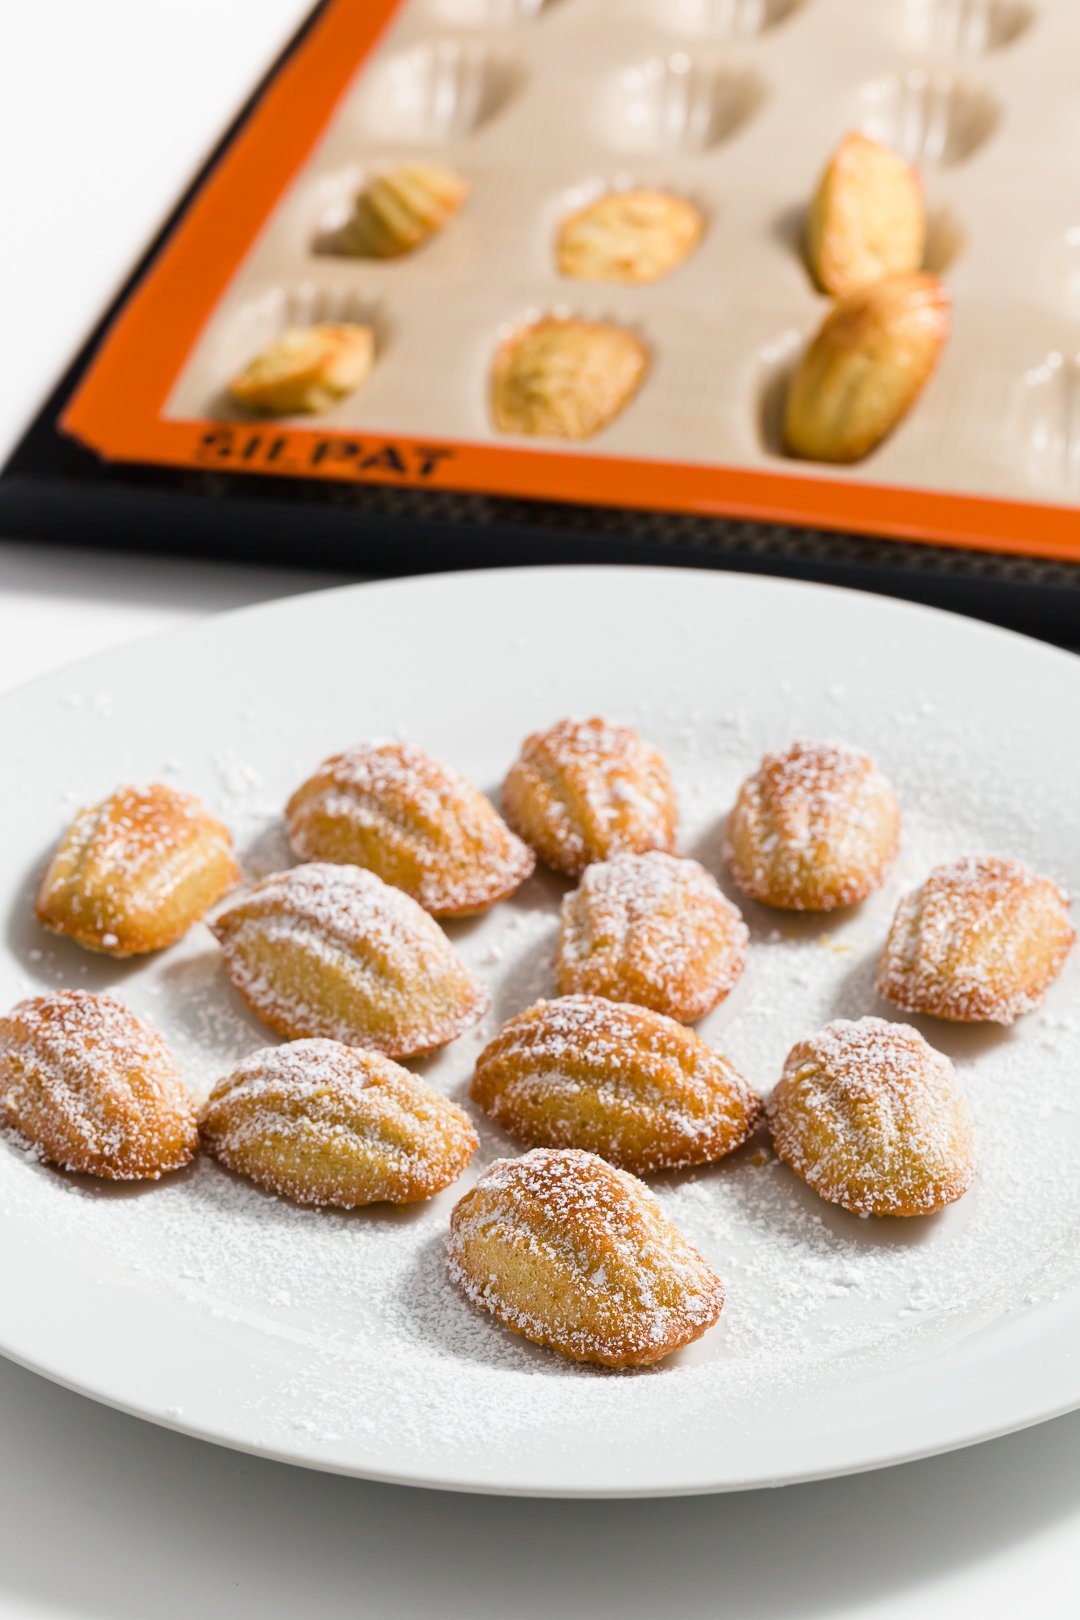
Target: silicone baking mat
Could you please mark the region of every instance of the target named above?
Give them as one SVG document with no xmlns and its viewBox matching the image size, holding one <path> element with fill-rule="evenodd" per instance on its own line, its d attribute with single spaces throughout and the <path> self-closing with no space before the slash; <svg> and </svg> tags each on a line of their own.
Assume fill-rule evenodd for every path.
<svg viewBox="0 0 1080 1620">
<path fill-rule="evenodd" d="M 217 532 L 253 502 L 311 517 L 338 562 L 346 512 L 369 518 L 354 546 L 369 565 L 430 566 L 434 528 L 444 564 L 554 556 L 556 528 L 623 549 L 688 548 L 727 562 L 809 573 L 851 556 L 832 531 L 1010 555 L 998 578 L 1072 595 L 1080 552 L 1080 361 L 1080 120 L 1072 70 L 1080 52 L 1080 8 L 1059 0 L 343 0 L 325 0 L 259 90 L 7 470 L 25 527 L 36 528 L 27 483 L 107 485 L 122 528 L 125 494 L 213 498 Z M 789 368 L 829 306 L 813 286 L 801 254 L 802 219 L 822 166 L 844 132 L 861 127 L 919 163 L 930 220 L 927 260 L 953 294 L 953 333 L 939 370 L 902 426 L 862 464 L 838 470 L 789 460 L 779 443 L 778 413 Z M 649 349 L 650 369 L 638 396 L 601 434 L 581 444 L 499 435 L 488 410 L 491 357 L 506 331 L 551 311 L 614 321 L 636 332 Z M 643 182 L 690 197 L 706 220 L 702 244 L 668 279 L 646 287 L 590 283 L 560 276 L 552 247 L 559 219 L 603 191 Z M 237 368 L 289 324 L 339 318 L 364 320 L 376 329 L 377 363 L 368 384 L 319 418 L 244 422 L 225 400 L 224 385 Z M 403 260 L 356 260 L 328 250 L 334 229 L 367 176 L 417 156 L 449 163 L 470 182 L 466 207 L 437 238 Z M 912 558 L 916 548 L 865 541 L 858 563 L 880 569 L 929 575 L 992 578 L 983 565 Z M 746 525 L 785 525 L 770 544 Z M 175 501 L 169 518 L 182 529 L 188 504 Z"/>
</svg>

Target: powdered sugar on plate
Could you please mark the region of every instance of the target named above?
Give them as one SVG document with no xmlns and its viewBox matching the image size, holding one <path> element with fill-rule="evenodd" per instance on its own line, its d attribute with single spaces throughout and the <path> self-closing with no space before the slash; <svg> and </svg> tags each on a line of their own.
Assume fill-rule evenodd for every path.
<svg viewBox="0 0 1080 1620">
<path fill-rule="evenodd" d="M 474 1058 L 502 1022 L 554 988 L 553 958 L 565 881 L 541 870 L 485 917 L 446 926 L 457 951 L 492 992 L 492 1011 L 442 1053 L 410 1066 L 470 1112 L 482 1141 L 471 1173 L 427 1205 L 337 1213 L 296 1207 L 238 1179 L 207 1158 L 137 1196 L 124 1197 L 49 1169 L 11 1140 L 0 1144 L 0 1230 L 26 1231 L 96 1274 L 169 1303 L 250 1356 L 235 1423 L 248 1444 L 311 1458 L 357 1456 L 392 1442 L 405 1476 L 452 1459 L 481 1436 L 497 1467 L 554 1446 L 566 1452 L 568 1480 L 583 1456 L 615 1435 L 667 1440 L 702 1428 L 734 1436 L 878 1374 L 919 1363 L 1080 1281 L 1080 972 L 1075 954 L 1045 1004 L 1008 1030 L 908 1019 L 953 1060 L 975 1116 L 980 1170 L 972 1192 L 939 1215 L 910 1221 L 861 1219 L 825 1204 L 774 1157 L 762 1132 L 721 1165 L 651 1179 L 665 1211 L 723 1279 L 727 1300 L 718 1324 L 696 1344 L 647 1372 L 615 1375 L 566 1363 L 515 1338 L 461 1297 L 446 1275 L 448 1213 L 479 1172 L 515 1148 L 466 1098 Z M 962 713 L 913 679 L 869 720 L 869 667 L 850 657 L 824 661 L 813 679 L 726 677 L 714 693 L 673 680 L 656 695 L 607 709 L 666 753 L 682 808 L 678 849 L 700 861 L 742 909 L 751 935 L 747 968 L 730 995 L 698 1028 L 764 1094 L 773 1087 L 791 1044 L 837 1018 L 897 1017 L 873 989 L 879 956 L 896 902 L 937 863 L 983 849 L 1018 856 L 1076 892 L 1080 879 L 1069 794 L 998 765 L 992 706 Z M 904 819 L 903 847 L 882 891 L 857 908 L 823 917 L 784 915 L 740 899 L 721 866 L 723 819 L 739 785 L 769 746 L 839 731 L 870 752 L 899 793 Z M 175 951 L 122 969 L 45 936 L 16 922 L 0 970 L 5 1005 L 34 990 L 66 983 L 113 991 L 164 1031 L 190 1084 L 198 1092 L 270 1038 L 232 991 L 209 930 L 198 926 Z M 249 876 L 282 867 L 280 811 L 311 756 L 387 727 L 350 722 L 342 699 L 329 726 L 309 738 L 307 714 L 286 718 L 266 694 L 238 692 L 217 723 L 205 698 L 207 742 L 158 735 L 143 774 L 153 775 L 167 749 L 183 767 L 180 777 L 232 825 Z M 571 708 L 557 678 L 538 661 L 522 700 L 458 746 L 428 721 L 414 730 L 486 791 L 494 792 L 523 735 Z M 45 840 L 64 824 L 66 780 L 57 772 L 7 908 L 19 917 Z M 251 768 L 222 778 L 214 765 L 231 727 Z M 138 774 L 129 752 L 116 759 L 116 780 Z M 575 707 L 601 710 L 600 695 L 583 689 Z M 841 686 L 865 691 L 854 719 Z M 177 1389 L 174 1403 L 191 1415 L 197 1395 Z M 84 798 L 109 785 L 96 777 L 78 784 Z"/>
</svg>

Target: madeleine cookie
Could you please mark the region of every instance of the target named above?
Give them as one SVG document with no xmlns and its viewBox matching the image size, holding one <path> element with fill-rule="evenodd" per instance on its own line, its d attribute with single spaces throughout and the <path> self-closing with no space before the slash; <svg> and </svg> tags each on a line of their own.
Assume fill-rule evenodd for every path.
<svg viewBox="0 0 1080 1620">
<path fill-rule="evenodd" d="M 788 389 L 784 419 L 784 441 L 791 456 L 832 463 L 851 463 L 861 460 L 894 430 L 912 406 L 936 366 L 950 330 L 949 295 L 932 274 L 893 276 L 846 296 L 834 306 L 801 359 Z"/>
<path fill-rule="evenodd" d="M 363 257 L 387 258 L 407 254 L 441 231 L 466 200 L 469 185 L 459 174 L 444 165 L 427 162 L 402 164 L 374 178 L 356 197 L 352 215 L 336 234 L 333 245 L 339 253 Z"/>
<path fill-rule="evenodd" d="M 654 850 L 641 855 L 623 854 L 587 867 L 578 888 L 563 899 L 556 962 L 556 981 L 561 996 L 581 993 L 637 1004 L 687 1023 L 702 1017 L 729 993 L 744 969 L 749 933 L 736 907 L 727 900 L 710 874 L 696 862 Z"/>
<path fill-rule="evenodd" d="M 200 1120 L 203 1145 L 221 1162 L 263 1186 L 301 1203 L 349 1208 L 377 1202 L 410 1203 L 427 1199 L 459 1178 L 479 1143 L 467 1115 L 440 1093 L 382 1054 L 357 1050 L 329 1040 L 311 1039 L 257 1051 L 215 1086 Z"/>
<path fill-rule="evenodd" d="M 322 412 L 360 387 L 372 372 L 375 355 L 374 332 L 369 326 L 352 323 L 325 324 L 288 328 L 228 383 L 228 391 L 235 403 L 249 411 L 273 416 Z"/>
<path fill-rule="evenodd" d="M 970 1187 L 975 1173 L 973 1123 L 950 1060 L 930 1046 L 914 1028 L 868 1017 L 855 1022 L 840 1019 L 791 1049 L 780 1080 L 768 1102 L 768 1122 L 777 1154 L 824 1199 L 859 1214 L 906 1216 L 927 1215 L 959 1199 Z"/>
<path fill-rule="evenodd" d="M 78 990 L 67 990 L 24 1000 L 0 1021 L 0 1120 L 29 1140 L 44 1158 L 60 1167 L 110 1180 L 154 1179 L 189 1162 L 198 1148 L 196 1112 L 171 1055 L 160 1035 L 115 999 Z"/>
<path fill-rule="evenodd" d="M 412 745 L 394 742 L 362 745 L 328 759 L 293 795 L 285 811 L 290 843 L 302 859 L 350 863 L 372 869 L 386 882 L 405 891 L 435 916 L 477 914 L 512 892 L 534 870 L 534 853 L 508 829 L 488 800 L 458 774 Z"/>
<path fill-rule="evenodd" d="M 614 324 L 548 316 L 509 335 L 497 349 L 492 376 L 492 413 L 499 432 L 580 440 L 591 437 L 609 424 L 629 402 L 642 383 L 649 361 L 645 345 L 629 331 Z"/>
<path fill-rule="evenodd" d="M 640 853 L 650 849 L 672 850 L 679 816 L 670 771 L 662 755 L 629 728 L 597 718 L 585 720 L 567 719 L 527 738 L 503 785 L 503 809 L 509 823 L 549 867 L 576 877 L 590 864 L 623 852 Z"/>
<path fill-rule="evenodd" d="M 725 854 L 736 882 L 749 897 L 784 910 L 827 911 L 859 902 L 880 886 L 899 846 L 900 810 L 894 791 L 867 755 L 842 744 L 821 744 L 799 741 L 780 753 L 766 754 L 758 771 L 743 783 L 726 827 Z"/>
<path fill-rule="evenodd" d="M 1059 973 L 1075 938 L 1066 895 L 1049 880 L 1036 874 L 1019 861 L 986 856 L 968 857 L 934 868 L 921 888 L 900 901 L 885 947 L 877 985 L 879 993 L 902 1008 L 958 1022 L 988 1021 L 1007 1025 L 1042 1002 L 1046 991 Z"/>
<path fill-rule="evenodd" d="M 564 275 L 590 281 L 610 281 L 640 284 L 657 281 L 671 272 L 695 249 L 704 231 L 701 213 L 689 201 L 672 193 L 649 187 L 636 187 L 603 195 L 562 221 L 558 234 L 556 252 L 559 271 Z"/>
<path fill-rule="evenodd" d="M 530 1146 L 581 1148 L 639 1175 L 719 1160 L 746 1141 L 762 1112 L 759 1098 L 734 1067 L 690 1029 L 646 1008 L 611 1002 L 595 996 L 571 996 L 536 1004 L 506 1023 L 478 1058 L 469 1094 L 511 1136 Z"/>
<path fill-rule="evenodd" d="M 119 958 L 159 950 L 177 941 L 240 877 L 228 830 L 208 813 L 197 797 L 158 783 L 145 788 L 122 787 L 101 803 L 80 811 L 56 850 L 38 892 L 34 910 L 41 924 L 89 949 Z"/>
<path fill-rule="evenodd" d="M 219 913 L 212 925 L 234 986 L 261 1022 L 288 1039 L 320 1037 L 402 1058 L 447 1044 L 481 1017 L 489 1004 L 487 993 L 462 964 L 442 930 L 415 901 L 371 872 L 357 867 L 314 863 L 268 877 Z"/>
<path fill-rule="evenodd" d="M 513 1332 L 573 1360 L 615 1368 L 649 1365 L 699 1338 L 718 1319 L 725 1295 L 719 1278 L 661 1210 L 658 1201 L 640 1181 L 587 1152 L 536 1150 L 516 1160 L 498 1159 L 456 1206 L 451 1217 L 449 1256 L 451 1277 L 475 1305 L 489 1312 Z"/>
<path fill-rule="evenodd" d="M 807 221 L 807 252 L 810 268 L 821 290 L 839 297 L 862 289 L 890 275 L 919 271 L 926 243 L 926 220 L 921 183 L 917 170 L 892 149 L 859 132 L 848 134 L 834 153 L 820 181 Z"/>
</svg>

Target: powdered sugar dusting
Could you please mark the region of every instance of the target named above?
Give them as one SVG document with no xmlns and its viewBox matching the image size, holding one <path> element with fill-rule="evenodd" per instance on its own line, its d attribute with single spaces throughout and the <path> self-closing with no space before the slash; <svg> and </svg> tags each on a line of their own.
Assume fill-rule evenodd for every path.
<svg viewBox="0 0 1080 1620">
<path fill-rule="evenodd" d="M 563 900 L 558 965 L 559 988 L 565 993 L 580 991 L 635 1002 L 684 1021 L 699 1019 L 729 993 L 744 968 L 749 935 L 740 914 L 699 862 L 653 851 L 641 855 L 623 854 L 587 867 L 577 890 Z"/>
<path fill-rule="evenodd" d="M 47 1170 L 15 1140 L 0 1145 L 0 1208 L 5 1220 L 101 1277 L 165 1302 L 247 1358 L 234 1424 L 251 1443 L 333 1460 L 391 1444 L 403 1469 L 459 1456 L 479 1438 L 494 1479 L 535 1454 L 562 1454 L 570 1481 L 584 1453 L 616 1436 L 669 1449 L 694 1429 L 742 1434 L 871 1374 L 903 1368 L 1080 1280 L 1079 963 L 1075 953 L 1044 1005 L 1008 1033 L 911 1020 L 953 1060 L 975 1115 L 980 1165 L 976 1184 L 956 1206 L 919 1221 L 862 1220 L 825 1203 L 772 1154 L 762 1133 L 720 1165 L 652 1179 L 661 1207 L 725 1282 L 726 1304 L 718 1323 L 695 1344 L 648 1373 L 616 1377 L 573 1365 L 516 1339 L 465 1300 L 446 1278 L 449 1213 L 473 1176 L 407 1212 L 303 1210 L 231 1175 L 207 1157 L 134 1199 Z M 876 724 L 857 733 L 902 795 L 905 843 L 883 889 L 857 910 L 822 919 L 743 907 L 752 940 L 746 973 L 699 1031 L 764 1092 L 775 1083 L 792 1042 L 836 1019 L 891 1014 L 873 988 L 882 947 L 897 901 L 936 864 L 984 847 L 1011 851 L 1076 887 L 1073 799 L 1013 769 L 993 718 L 951 705 L 905 667 L 902 696 L 880 702 Z M 718 665 L 722 691 L 672 682 L 618 712 L 670 760 L 684 817 L 679 844 L 730 889 L 721 858 L 724 815 L 765 745 L 852 724 L 832 669 L 851 693 L 876 682 L 878 665 L 842 649 L 812 682 L 792 670 L 772 679 Z M 201 1090 L 267 1041 L 224 977 L 216 945 L 202 926 L 165 957 L 138 964 L 117 985 L 115 964 L 83 956 L 26 924 L 25 947 L 5 959 L 5 1007 L 30 990 L 76 982 L 118 991 L 164 1029 L 191 1088 Z M 552 963 L 563 883 L 540 872 L 486 918 L 447 930 L 462 959 L 491 987 L 495 1011 L 423 1068 L 424 1078 L 464 1105 L 473 1064 L 499 1022 L 554 990 Z M 265 788 L 228 797 L 226 811 L 249 873 L 281 867 L 280 806 L 311 760 L 309 706 L 287 721 L 260 675 L 260 727 L 243 744 Z M 456 754 L 476 782 L 498 782 L 525 726 L 514 711 Z M 159 739 L 146 764 L 175 753 L 184 778 L 216 804 L 214 767 L 190 732 L 183 741 Z M 107 785 L 58 777 L 41 809 L 42 830 L 18 858 L 29 871 L 52 815 L 57 833 L 70 814 L 69 787 L 83 802 Z M 556 659 L 537 658 L 528 678 L 533 724 L 569 706 Z M 473 1108 L 480 1140 L 476 1171 L 511 1150 L 505 1134 Z M 219 745 L 240 733 L 239 715 L 216 702 L 200 719 Z M 32 888 L 12 889 L 11 912 L 28 918 Z"/>
<path fill-rule="evenodd" d="M 985 1020 L 1008 1024 L 1039 1005 L 1075 940 L 1066 896 L 1053 882 L 1036 876 L 1022 861 L 984 856 L 967 856 L 936 867 L 919 890 L 901 899 L 883 956 L 878 986 L 882 994 L 901 1007 L 963 1022 Z"/>
</svg>

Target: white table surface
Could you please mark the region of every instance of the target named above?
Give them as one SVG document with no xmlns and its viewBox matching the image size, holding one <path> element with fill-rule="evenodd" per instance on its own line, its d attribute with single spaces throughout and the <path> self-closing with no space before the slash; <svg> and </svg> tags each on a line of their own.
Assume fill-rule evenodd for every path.
<svg viewBox="0 0 1080 1620">
<path fill-rule="evenodd" d="M 332 1616 L 600 1620 L 719 1615 L 735 1620 L 830 1617 L 846 1620 L 987 1620 L 1028 1613 L 1055 1618 L 1080 1614 L 1080 1414 L 962 1453 L 867 1476 L 767 1493 L 649 1503 L 544 1503 L 449 1496 L 335 1479 L 229 1453 L 121 1416 L 0 1360 L 0 1615 L 75 1620 L 190 1620 L 194 1616 L 318 1620 Z M 302 8 L 292 0 L 26 0 L 0 19 L 0 106 L 7 136 L 0 178 L 0 209 L 9 226 L 0 263 L 5 355 L 0 444 L 5 449 L 193 165 Z M 114 556 L 27 545 L 0 540 L 0 692 L 71 659 L 205 614 L 334 581 L 326 576 Z"/>
</svg>

